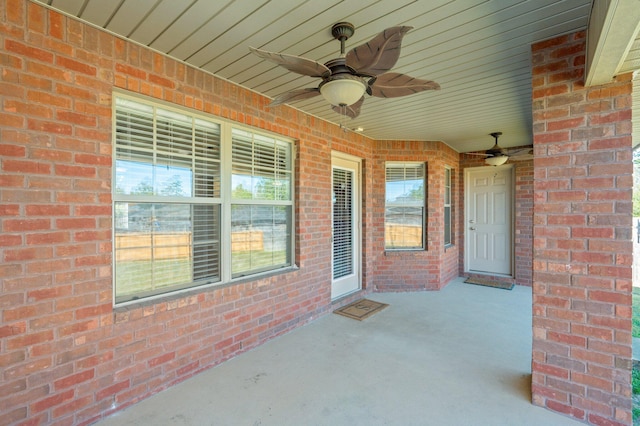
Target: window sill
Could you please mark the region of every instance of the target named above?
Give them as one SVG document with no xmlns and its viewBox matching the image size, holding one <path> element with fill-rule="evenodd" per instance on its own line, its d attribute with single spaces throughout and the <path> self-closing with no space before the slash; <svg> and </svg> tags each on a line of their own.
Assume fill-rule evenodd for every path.
<svg viewBox="0 0 640 426">
<path fill-rule="evenodd" d="M 400 256 L 407 255 L 414 256 L 420 254 L 427 253 L 427 250 L 423 249 L 408 249 L 406 250 L 385 250 L 384 253 L 385 256 Z"/>
<path fill-rule="evenodd" d="M 299 267 L 295 265 L 288 267 L 284 267 L 280 269 L 267 272 L 239 278 L 228 282 L 219 282 L 202 285 L 178 291 L 147 297 L 143 299 L 137 299 L 119 303 L 113 307 L 113 312 L 116 316 L 116 323 L 128 321 L 131 312 L 139 309 L 143 309 L 143 317 L 155 312 L 159 312 L 199 303 L 198 297 L 205 292 L 210 292 L 249 282 L 265 280 L 271 277 L 298 271 Z"/>
</svg>

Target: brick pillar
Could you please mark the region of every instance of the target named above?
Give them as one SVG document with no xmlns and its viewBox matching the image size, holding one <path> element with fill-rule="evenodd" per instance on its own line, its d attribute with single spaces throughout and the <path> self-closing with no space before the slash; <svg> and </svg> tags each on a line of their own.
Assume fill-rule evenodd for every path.
<svg viewBox="0 0 640 426">
<path fill-rule="evenodd" d="M 631 74 L 620 76 L 611 84 L 587 88 L 583 86 L 585 54 L 585 32 L 579 32 L 532 45 L 533 84 L 534 188 L 533 319 L 532 388 L 533 403 L 592 424 L 603 425 L 628 425 L 632 424 L 631 379 L 632 338 L 631 333 L 632 243 L 631 239 L 632 209 Z"/>
</svg>

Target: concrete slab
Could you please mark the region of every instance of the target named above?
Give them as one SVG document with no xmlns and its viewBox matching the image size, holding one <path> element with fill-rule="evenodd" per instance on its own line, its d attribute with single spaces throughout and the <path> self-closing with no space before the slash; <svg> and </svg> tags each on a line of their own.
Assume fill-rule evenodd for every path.
<svg viewBox="0 0 640 426">
<path fill-rule="evenodd" d="M 493 425 L 546 426 L 583 424 L 574 420 L 532 405 L 530 401 L 531 327 L 531 288 L 517 286 L 511 291 L 467 284 L 457 279 L 440 292 L 372 294 L 367 298 L 390 304 L 386 309 L 361 322 L 331 314 L 196 376 L 100 422 L 99 426 L 122 425 Z"/>
</svg>

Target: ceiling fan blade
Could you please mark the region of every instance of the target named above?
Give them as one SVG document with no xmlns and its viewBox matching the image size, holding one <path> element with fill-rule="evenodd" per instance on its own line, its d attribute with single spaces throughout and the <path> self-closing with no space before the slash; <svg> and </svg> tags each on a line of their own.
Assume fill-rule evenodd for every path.
<svg viewBox="0 0 640 426">
<path fill-rule="evenodd" d="M 427 90 L 440 90 L 439 84 L 430 80 L 424 80 L 397 73 L 386 73 L 379 76 L 375 81 L 371 87 L 373 96 L 378 97 L 387 98 L 404 96 Z"/>
<path fill-rule="evenodd" d="M 509 160 L 516 161 L 532 160 L 535 157 L 531 154 L 523 154 L 525 155 L 521 155 L 509 156 Z"/>
<path fill-rule="evenodd" d="M 516 148 L 512 150 L 506 150 L 507 155 L 511 157 L 518 156 L 522 156 L 531 155 L 533 151 L 533 147 L 527 147 L 525 148 Z"/>
<path fill-rule="evenodd" d="M 328 77 L 331 73 L 330 69 L 323 64 L 313 60 L 302 57 L 280 53 L 267 51 L 249 47 L 250 51 L 262 58 L 270 61 L 285 68 L 290 71 L 306 76 L 323 78 Z"/>
<path fill-rule="evenodd" d="M 364 95 L 358 101 L 351 105 L 345 106 L 333 106 L 332 109 L 336 112 L 340 114 L 345 115 L 353 119 L 357 117 L 360 113 L 361 107 L 364 101 Z"/>
<path fill-rule="evenodd" d="M 397 26 L 388 28 L 366 43 L 351 49 L 346 56 L 346 64 L 360 73 L 370 75 L 379 75 L 388 71 L 394 67 L 399 57 L 401 48 L 401 42 L 404 35 L 414 27 L 408 26 Z"/>
<path fill-rule="evenodd" d="M 269 107 L 272 107 L 287 103 L 298 101 L 314 97 L 320 94 L 319 88 L 305 88 L 284 93 L 275 97 L 271 103 L 270 101 Z"/>
</svg>

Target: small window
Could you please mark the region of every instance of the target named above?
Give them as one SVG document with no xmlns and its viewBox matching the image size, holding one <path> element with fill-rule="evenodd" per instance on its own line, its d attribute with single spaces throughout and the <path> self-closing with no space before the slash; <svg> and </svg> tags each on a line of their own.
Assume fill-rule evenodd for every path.
<svg viewBox="0 0 640 426">
<path fill-rule="evenodd" d="M 385 178 L 385 250 L 411 250 L 424 249 L 425 233 L 424 227 L 425 221 L 425 163 L 387 163 Z"/>
<path fill-rule="evenodd" d="M 445 245 L 452 245 L 452 169 L 446 166 L 445 171 L 445 178 L 444 187 L 445 191 L 444 198 L 444 241 Z"/>
<path fill-rule="evenodd" d="M 260 273 L 292 265 L 293 182 L 292 143 L 233 127 L 229 124 L 214 122 L 175 110 L 117 95 L 115 99 L 115 155 L 113 191 L 114 209 L 115 301 L 121 303 L 207 284 L 228 282 L 236 277 Z"/>
</svg>

